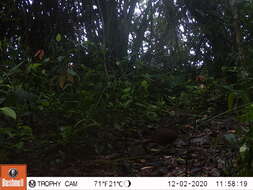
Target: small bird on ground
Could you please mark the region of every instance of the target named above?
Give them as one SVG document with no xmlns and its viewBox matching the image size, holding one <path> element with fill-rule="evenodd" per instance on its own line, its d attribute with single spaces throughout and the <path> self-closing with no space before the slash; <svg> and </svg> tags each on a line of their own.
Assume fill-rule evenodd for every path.
<svg viewBox="0 0 253 190">
<path fill-rule="evenodd" d="M 150 138 L 150 142 L 153 142 L 163 146 L 171 144 L 177 139 L 178 135 L 178 130 L 174 128 L 166 128 L 162 127 L 164 128 L 158 128 L 151 134 Z"/>
</svg>

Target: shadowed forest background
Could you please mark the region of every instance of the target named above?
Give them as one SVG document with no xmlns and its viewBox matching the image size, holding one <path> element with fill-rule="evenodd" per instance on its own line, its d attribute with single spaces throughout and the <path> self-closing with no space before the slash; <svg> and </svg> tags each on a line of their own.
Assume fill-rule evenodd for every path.
<svg viewBox="0 0 253 190">
<path fill-rule="evenodd" d="M 1 0 L 0 5 L 0 163 L 28 163 L 28 175 L 37 176 L 253 176 L 253 170 L 253 90 L 253 2 L 248 0 L 72 0 Z"/>
</svg>

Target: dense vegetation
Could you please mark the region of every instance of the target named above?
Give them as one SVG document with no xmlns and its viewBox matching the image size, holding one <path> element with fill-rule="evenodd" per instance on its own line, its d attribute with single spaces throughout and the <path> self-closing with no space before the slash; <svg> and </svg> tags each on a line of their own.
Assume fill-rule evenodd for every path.
<svg viewBox="0 0 253 190">
<path fill-rule="evenodd" d="M 236 176 L 253 176 L 253 130 L 252 126 L 253 116 L 252 90 L 253 84 L 253 3 L 249 0 L 145 0 L 19 0 L 1 0 L 0 5 L 0 158 L 0 163 L 29 163 L 29 175 L 64 175 L 71 176 L 98 175 L 159 176 L 163 175 L 186 176 L 202 175 L 211 176 L 229 175 Z M 178 140 L 167 146 L 146 142 L 155 129 L 160 127 L 178 130 Z"/>
</svg>

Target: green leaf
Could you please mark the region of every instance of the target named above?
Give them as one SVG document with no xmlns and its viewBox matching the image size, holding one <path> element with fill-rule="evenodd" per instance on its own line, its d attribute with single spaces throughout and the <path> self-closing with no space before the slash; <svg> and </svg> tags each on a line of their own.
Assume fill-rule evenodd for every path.
<svg viewBox="0 0 253 190">
<path fill-rule="evenodd" d="M 36 71 L 38 67 L 39 67 L 43 64 L 35 63 L 34 64 L 30 64 L 28 67 L 28 72 L 32 71 Z"/>
<path fill-rule="evenodd" d="M 242 160 L 246 160 L 245 159 L 247 156 L 247 152 L 249 151 L 249 147 L 245 144 L 244 144 L 240 147 L 239 151 L 240 153 L 240 157 Z"/>
<path fill-rule="evenodd" d="M 44 101 L 44 100 L 40 102 L 43 107 L 47 107 L 51 104 L 47 101 Z"/>
<path fill-rule="evenodd" d="M 61 41 L 61 34 L 59 32 L 56 36 L 56 41 L 59 42 Z"/>
<path fill-rule="evenodd" d="M 244 111 L 245 113 L 240 115 L 239 118 L 240 121 L 245 122 L 252 122 L 253 120 L 253 104 L 251 104 L 247 106 Z"/>
<path fill-rule="evenodd" d="M 235 94 L 234 93 L 230 93 L 228 96 L 227 102 L 228 106 L 228 110 L 232 110 L 235 97 Z"/>
<path fill-rule="evenodd" d="M 0 128 L 0 134 L 1 134 L 0 138 L 2 141 L 1 137 L 4 137 L 1 135 L 4 135 L 5 138 L 11 138 L 15 136 L 15 133 L 12 128 Z"/>
<path fill-rule="evenodd" d="M 16 120 L 16 114 L 14 110 L 8 107 L 2 107 L 4 108 L 0 108 L 0 112 L 4 113 L 3 114 Z"/>
<path fill-rule="evenodd" d="M 30 126 L 26 125 L 21 125 L 23 126 L 19 126 L 19 131 L 18 135 L 24 137 L 32 137 L 32 128 Z"/>
<path fill-rule="evenodd" d="M 248 146 L 245 144 L 243 144 L 240 148 L 240 153 L 244 153 L 244 152 L 248 151 Z"/>
<path fill-rule="evenodd" d="M 18 150 L 22 150 L 24 146 L 24 142 L 20 142 L 14 145 L 14 147 Z"/>
<path fill-rule="evenodd" d="M 8 73 L 9 76 L 18 71 L 20 71 L 18 69 L 21 65 L 25 63 L 25 61 L 22 61 L 22 62 L 11 68 L 9 72 Z"/>
<path fill-rule="evenodd" d="M 131 88 L 129 87 L 124 89 L 123 88 L 123 93 L 129 93 L 131 90 Z"/>
<path fill-rule="evenodd" d="M 146 91 L 148 87 L 148 82 L 145 80 L 144 79 L 141 83 L 141 85 Z"/>
</svg>

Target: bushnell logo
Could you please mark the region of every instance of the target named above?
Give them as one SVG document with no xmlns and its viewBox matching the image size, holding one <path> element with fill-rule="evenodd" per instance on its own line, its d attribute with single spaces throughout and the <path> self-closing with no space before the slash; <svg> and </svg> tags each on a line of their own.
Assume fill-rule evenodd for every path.
<svg viewBox="0 0 253 190">
<path fill-rule="evenodd" d="M 26 190 L 26 184 L 27 170 L 27 166 L 24 164 L 0 164 L 0 189 L 3 190 L 11 190 L 9 189 L 16 190 Z"/>
</svg>

